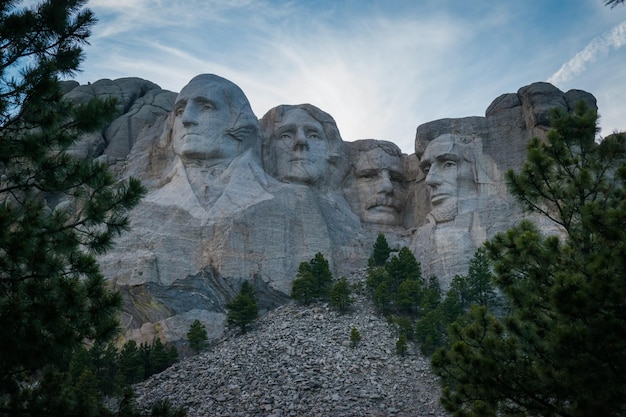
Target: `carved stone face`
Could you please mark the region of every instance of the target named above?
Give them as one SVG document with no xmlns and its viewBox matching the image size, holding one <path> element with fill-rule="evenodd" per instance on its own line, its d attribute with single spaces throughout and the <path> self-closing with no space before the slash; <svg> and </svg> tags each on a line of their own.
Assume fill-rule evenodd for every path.
<svg viewBox="0 0 626 417">
<path fill-rule="evenodd" d="M 402 162 L 400 156 L 391 155 L 380 148 L 375 148 L 366 152 L 361 152 L 355 164 L 356 185 L 360 203 L 359 214 L 363 222 L 388 225 L 398 225 L 402 223 L 401 211 L 404 204 L 404 186 L 405 182 L 402 170 Z"/>
<path fill-rule="evenodd" d="M 322 125 L 302 109 L 293 109 L 286 112 L 284 116 L 274 127 L 273 139 L 270 145 L 276 158 L 276 177 L 282 181 L 314 185 L 324 180 L 328 169 L 328 146 Z"/>
<path fill-rule="evenodd" d="M 459 148 L 464 145 L 457 144 L 454 136 L 447 134 L 438 137 L 428 144 L 420 161 L 420 167 L 426 175 L 425 181 L 428 187 L 432 209 L 431 214 L 437 223 L 453 220 L 457 215 L 459 198 L 472 192 L 474 185 L 474 177 L 470 162 L 465 160 Z"/>
<path fill-rule="evenodd" d="M 174 116 L 172 130 L 172 145 L 175 153 L 185 160 L 203 160 L 232 158 L 245 150 L 246 146 L 242 141 L 231 135 L 227 135 L 227 130 L 232 124 L 233 119 L 232 108 L 232 101 L 238 98 L 238 91 L 229 91 L 230 85 L 213 78 L 196 77 L 182 89 L 178 95 L 174 105 Z M 243 96 L 243 100 L 248 101 Z"/>
</svg>

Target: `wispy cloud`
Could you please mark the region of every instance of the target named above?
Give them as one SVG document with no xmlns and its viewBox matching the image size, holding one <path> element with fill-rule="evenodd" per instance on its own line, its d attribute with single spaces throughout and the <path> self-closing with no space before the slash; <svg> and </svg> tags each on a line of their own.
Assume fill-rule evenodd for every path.
<svg viewBox="0 0 626 417">
<path fill-rule="evenodd" d="M 196 74 L 211 72 L 229 79 L 241 87 L 248 97 L 257 116 L 280 104 L 311 103 L 330 113 L 336 120 L 344 140 L 374 138 L 394 141 L 407 153 L 412 152 L 415 130 L 419 124 L 440 118 L 481 115 L 494 98 L 545 78 L 545 68 L 566 61 L 545 38 L 566 39 L 572 32 L 567 28 L 546 25 L 528 26 L 536 15 L 552 18 L 558 11 L 549 14 L 523 3 L 503 3 L 495 6 L 487 2 L 473 2 L 459 6 L 457 2 L 440 0 L 413 2 L 390 0 L 384 2 L 321 2 L 261 0 L 190 0 L 186 1 L 144 0 L 90 0 L 89 5 L 99 19 L 78 81 L 84 83 L 102 78 L 140 77 L 177 92 Z M 619 48 L 624 42 L 625 22 L 586 48 L 586 54 L 597 56 L 604 51 Z M 586 88 L 595 95 L 597 82 L 581 85 L 579 76 L 573 88 Z M 595 74 L 596 70 L 585 72 L 585 76 Z"/>
<path fill-rule="evenodd" d="M 570 80 L 584 71 L 589 63 L 593 62 L 599 57 L 605 55 L 613 49 L 618 49 L 626 44 L 626 21 L 623 21 L 612 29 L 611 31 L 591 41 L 584 49 L 579 52 L 571 59 L 561 66 L 559 70 L 549 77 L 548 82 L 558 85 L 562 83 Z"/>
</svg>

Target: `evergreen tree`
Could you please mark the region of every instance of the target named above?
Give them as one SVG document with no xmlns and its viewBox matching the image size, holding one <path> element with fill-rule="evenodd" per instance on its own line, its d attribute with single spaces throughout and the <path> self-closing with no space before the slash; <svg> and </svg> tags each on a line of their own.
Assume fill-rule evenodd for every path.
<svg viewBox="0 0 626 417">
<path fill-rule="evenodd" d="M 342 313 L 346 311 L 350 306 L 353 302 L 351 295 L 351 291 L 350 286 L 345 277 L 341 277 L 333 286 L 330 293 L 330 304 L 337 309 Z"/>
<path fill-rule="evenodd" d="M 361 340 L 361 336 L 360 333 L 356 327 L 351 328 L 350 339 L 350 344 L 352 348 L 355 348 Z"/>
<path fill-rule="evenodd" d="M 497 296 L 493 284 L 493 275 L 491 271 L 491 263 L 485 252 L 485 248 L 479 248 L 471 259 L 467 278 L 467 282 L 469 289 L 469 301 L 478 305 L 486 307 L 491 310 L 497 306 Z"/>
<path fill-rule="evenodd" d="M 428 278 L 428 282 L 424 290 L 423 295 L 421 299 L 421 309 L 422 313 L 437 309 L 441 302 L 442 298 L 442 294 L 439 281 L 436 276 L 433 275 Z"/>
<path fill-rule="evenodd" d="M 124 385 L 130 385 L 142 381 L 144 378 L 145 370 L 144 366 L 145 362 L 142 357 L 141 351 L 134 340 L 128 340 L 123 346 L 119 355 L 119 368 L 120 374 L 124 382 Z"/>
<path fill-rule="evenodd" d="M 408 351 L 408 347 L 407 336 L 403 333 L 401 333 L 398 338 L 396 344 L 396 353 L 400 356 L 404 356 L 406 355 Z"/>
<path fill-rule="evenodd" d="M 42 396 L 58 387 L 45 387 L 49 379 L 39 379 L 37 399 L 29 387 L 36 376 L 67 358 L 87 340 L 94 342 L 106 340 L 118 332 L 116 315 L 120 306 L 120 296 L 108 290 L 98 267 L 95 255 L 104 253 L 111 245 L 114 237 L 128 228 L 126 212 L 137 204 L 145 191 L 135 179 L 118 184 L 103 164 L 75 159 L 67 152 L 82 134 L 98 131 L 114 116 L 115 103 L 94 100 L 82 105 L 74 105 L 62 99 L 60 78 L 75 73 L 82 58 L 82 46 L 86 41 L 95 19 L 82 0 L 46 0 L 25 8 L 16 1 L 0 2 L 0 155 L 0 329 L 0 407 L 9 414 L 50 414 L 53 400 L 47 402 Z M 64 388 L 70 391 L 78 387 L 63 384 Z M 83 388 L 91 377 L 85 373 Z M 66 375 L 49 369 L 49 374 Z M 53 412 L 64 413 L 60 407 Z"/>
<path fill-rule="evenodd" d="M 235 326 L 239 327 L 242 333 L 246 333 L 248 325 L 258 318 L 258 308 L 254 291 L 250 283 L 246 279 L 242 284 L 238 295 L 226 306 L 228 310 L 227 317 L 228 326 Z"/>
<path fill-rule="evenodd" d="M 387 270 L 383 267 L 373 267 L 369 268 L 368 275 L 366 281 L 366 286 L 369 293 L 373 295 L 380 285 L 384 283 L 389 287 L 391 279 Z"/>
<path fill-rule="evenodd" d="M 384 266 L 388 259 L 391 252 L 392 252 L 384 235 L 385 234 L 380 233 L 377 238 L 373 247 L 373 252 L 371 256 L 368 260 L 368 267 Z"/>
<path fill-rule="evenodd" d="M 373 300 L 376 307 L 380 310 L 381 314 L 386 315 L 388 311 L 390 302 L 391 300 L 391 296 L 389 292 L 388 285 L 385 281 L 378 286 L 374 292 L 373 296 Z"/>
<path fill-rule="evenodd" d="M 398 335 L 404 334 L 407 340 L 411 341 L 415 339 L 415 334 L 413 326 L 413 322 L 411 318 L 403 316 L 392 316 L 391 320 L 396 327 Z"/>
<path fill-rule="evenodd" d="M 405 314 L 413 315 L 417 313 L 419 306 L 422 294 L 424 290 L 421 282 L 413 280 L 408 280 L 401 283 L 395 295 L 395 299 L 394 304 L 398 311 Z"/>
<path fill-rule="evenodd" d="M 446 328 L 446 324 L 442 315 L 442 311 L 438 306 L 423 313 L 415 326 L 415 335 L 416 339 L 419 344 L 421 352 L 426 355 L 431 355 L 435 350 L 443 345 Z"/>
<path fill-rule="evenodd" d="M 333 277 L 330 271 L 329 263 L 321 253 L 317 253 L 314 258 L 307 262 L 302 262 L 299 266 L 298 273 L 292 284 L 292 298 L 305 304 L 309 304 L 315 300 L 319 300 L 326 301 L 330 299 L 330 292 L 332 287 Z"/>
<path fill-rule="evenodd" d="M 316 298 L 323 300 L 329 300 L 331 287 L 332 287 L 333 277 L 328 262 L 323 255 L 324 254 L 318 252 L 310 262 L 311 269 L 311 273 L 314 278 L 316 284 L 315 291 Z"/>
<path fill-rule="evenodd" d="M 494 282 L 506 299 L 508 310 L 504 318 L 497 318 L 484 307 L 473 306 L 465 322 L 451 326 L 450 347 L 438 351 L 433 357 L 433 366 L 443 385 L 442 404 L 456 415 L 473 416 L 515 415 L 520 416 L 623 416 L 626 406 L 626 302 L 625 271 L 626 267 L 626 137 L 622 134 L 612 135 L 596 143 L 596 114 L 580 104 L 571 115 L 555 109 L 551 115 L 552 129 L 544 141 L 535 138 L 529 142 L 527 160 L 519 173 L 507 172 L 510 191 L 532 212 L 552 221 L 562 229 L 562 236 L 544 236 L 533 223 L 524 221 L 486 243 L 487 255 L 494 261 Z"/>
<path fill-rule="evenodd" d="M 151 375 L 162 372 L 163 371 L 172 364 L 170 357 L 165 347 L 159 338 L 156 338 L 151 347 L 150 360 L 149 372 L 147 373 L 146 378 Z"/>
<path fill-rule="evenodd" d="M 302 262 L 299 266 L 297 275 L 292 284 L 292 292 L 291 297 L 296 300 L 306 305 L 310 304 L 315 299 L 315 281 L 311 271 L 310 262 Z"/>
<path fill-rule="evenodd" d="M 206 328 L 200 321 L 196 319 L 192 323 L 187 333 L 187 337 L 189 345 L 191 349 L 198 353 L 206 347 L 208 338 Z"/>
</svg>

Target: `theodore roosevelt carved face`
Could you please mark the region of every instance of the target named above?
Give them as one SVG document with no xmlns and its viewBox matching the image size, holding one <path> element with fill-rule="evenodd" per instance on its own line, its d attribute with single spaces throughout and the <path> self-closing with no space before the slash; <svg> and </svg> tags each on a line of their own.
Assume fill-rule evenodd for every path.
<svg viewBox="0 0 626 417">
<path fill-rule="evenodd" d="M 357 141 L 352 144 L 351 156 L 353 168 L 353 186 L 356 190 L 356 194 L 352 196 L 351 204 L 363 222 L 387 225 L 400 225 L 402 221 L 402 211 L 405 203 L 406 185 L 401 151 L 394 143 L 370 139 Z"/>
</svg>

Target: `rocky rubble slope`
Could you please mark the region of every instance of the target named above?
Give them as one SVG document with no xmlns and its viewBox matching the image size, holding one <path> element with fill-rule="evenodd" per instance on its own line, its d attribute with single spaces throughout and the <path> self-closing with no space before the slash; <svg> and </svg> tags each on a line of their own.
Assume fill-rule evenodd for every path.
<svg viewBox="0 0 626 417">
<path fill-rule="evenodd" d="M 281 306 L 262 317 L 252 330 L 244 335 L 229 334 L 221 343 L 199 355 L 188 358 L 137 386 L 138 402 L 146 405 L 161 399 L 169 399 L 173 405 L 186 407 L 189 417 L 202 416 L 447 416 L 439 403 L 439 389 L 436 378 L 429 370 L 429 360 L 411 347 L 407 356 L 399 357 L 395 352 L 396 333 L 363 296 L 357 296 L 351 312 L 341 315 L 324 303 L 307 307 L 292 303 Z M 355 326 L 363 338 L 356 348 L 350 348 L 349 335 Z"/>
</svg>

